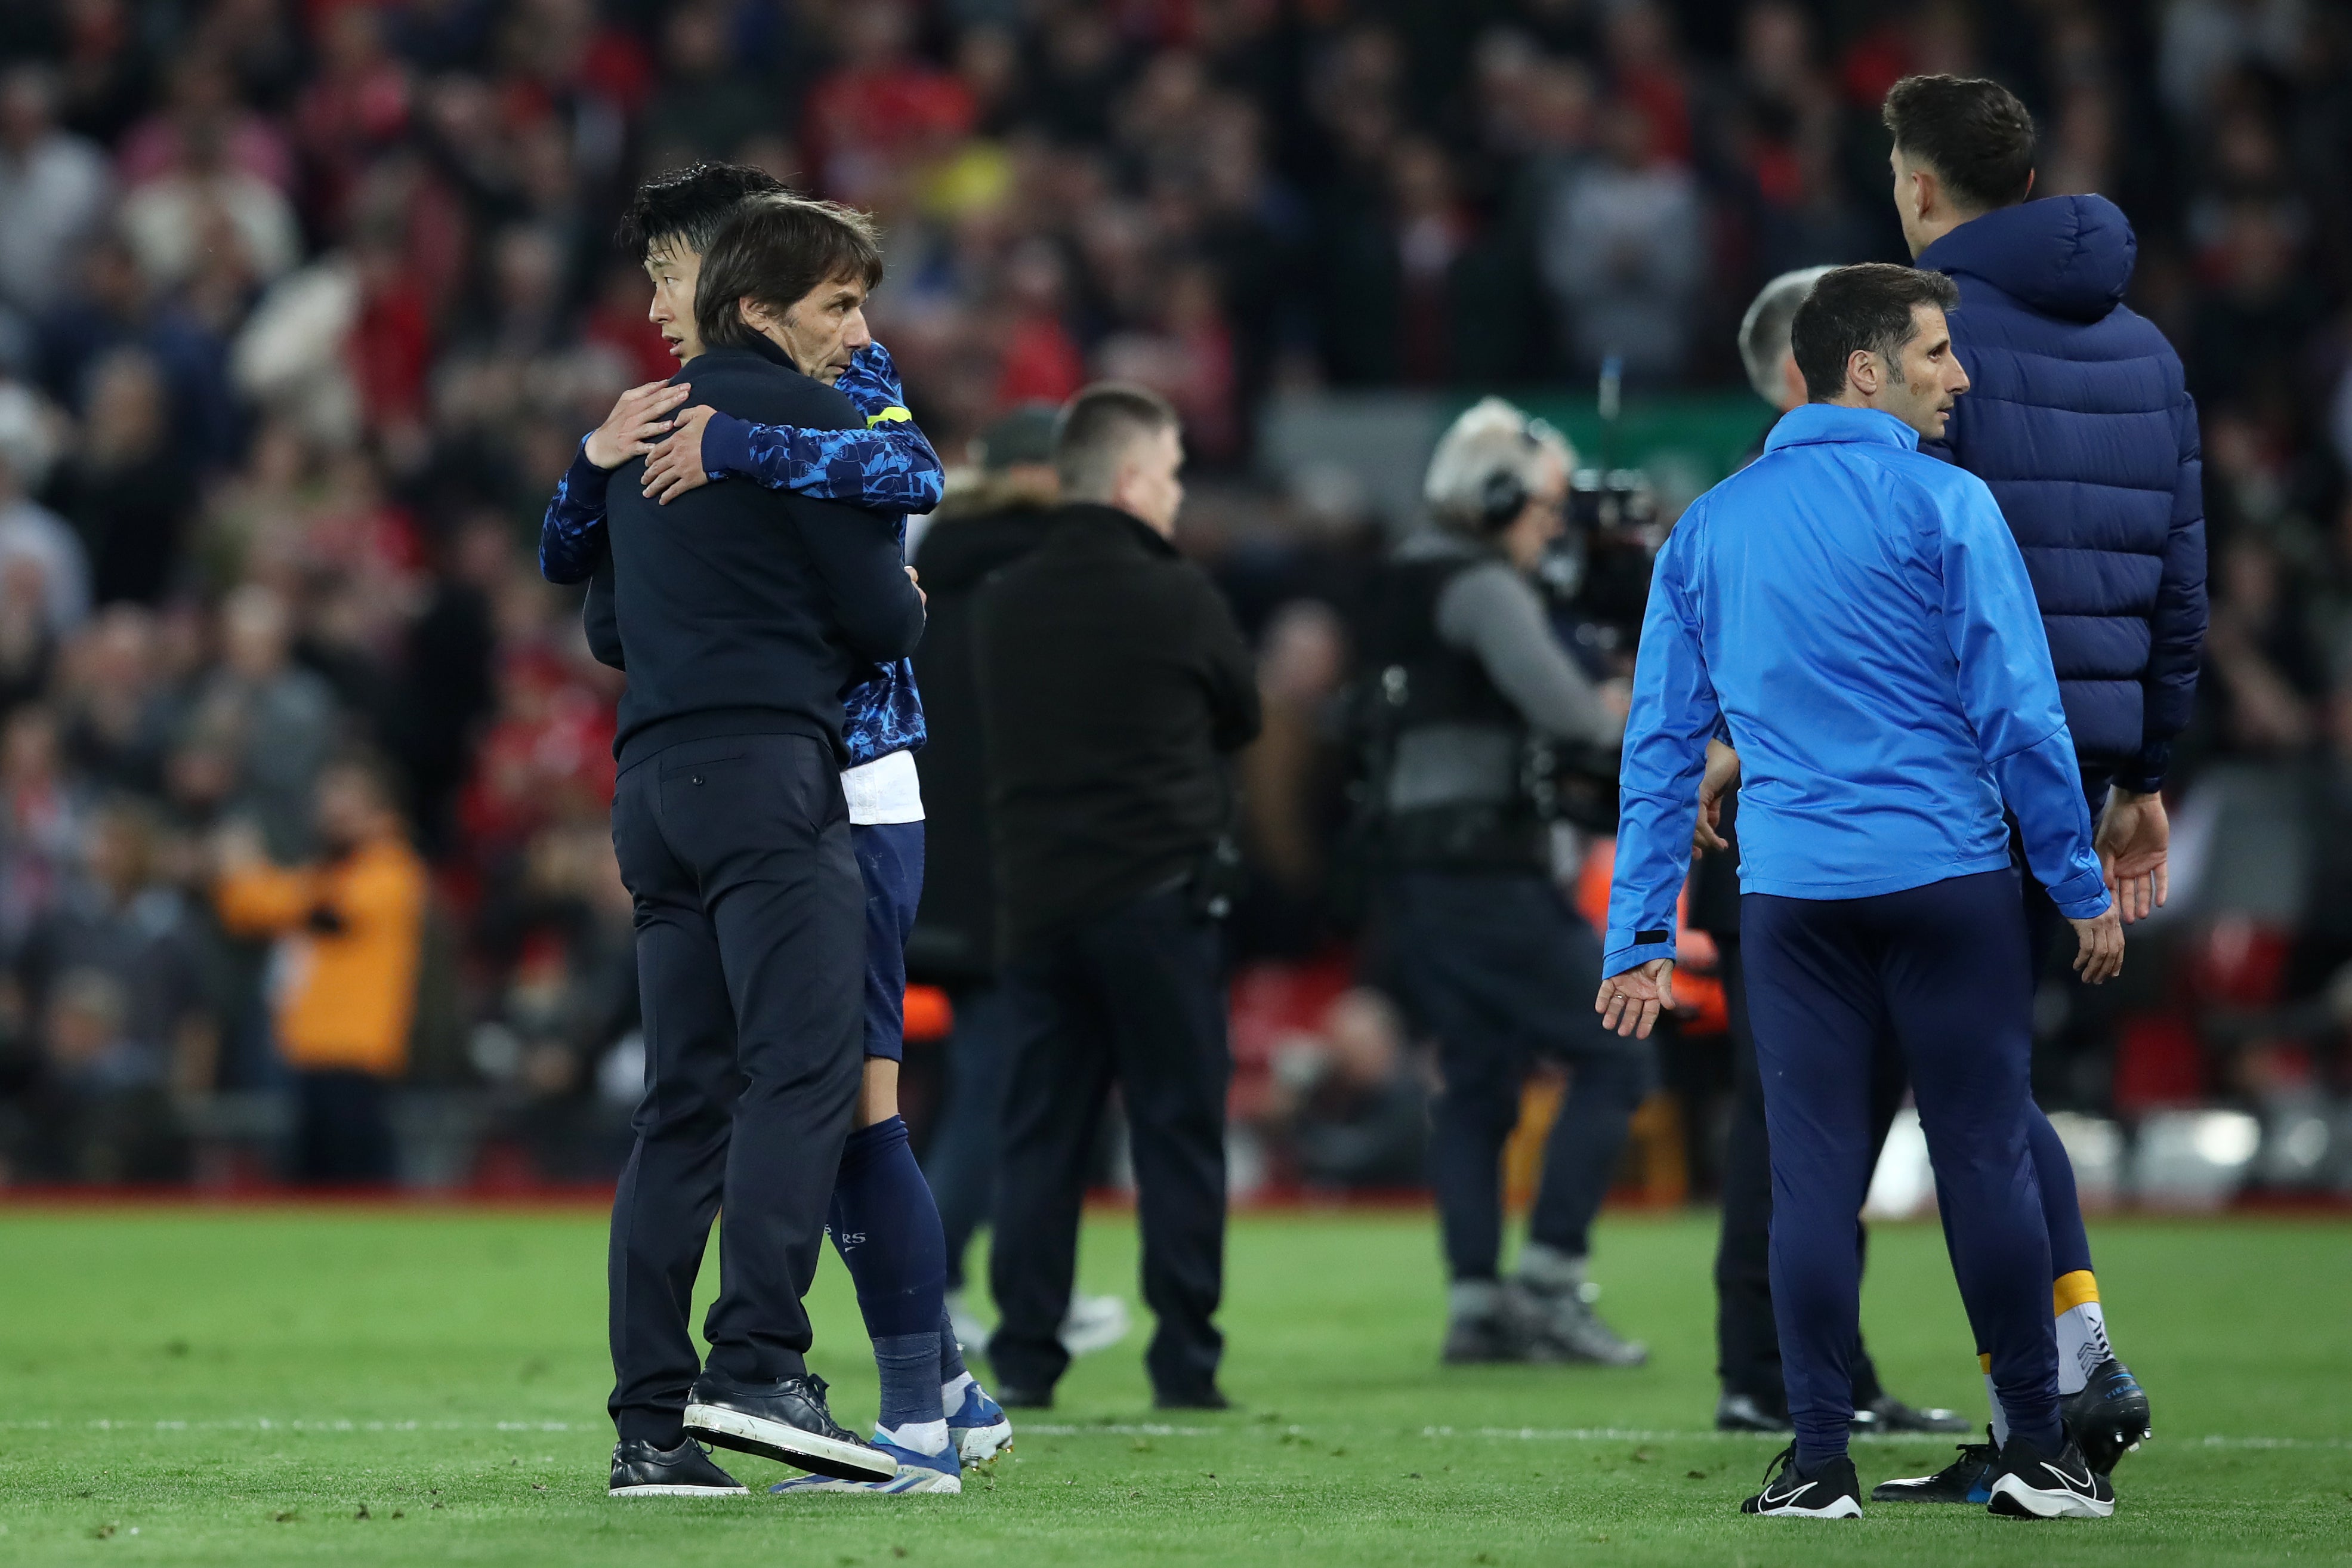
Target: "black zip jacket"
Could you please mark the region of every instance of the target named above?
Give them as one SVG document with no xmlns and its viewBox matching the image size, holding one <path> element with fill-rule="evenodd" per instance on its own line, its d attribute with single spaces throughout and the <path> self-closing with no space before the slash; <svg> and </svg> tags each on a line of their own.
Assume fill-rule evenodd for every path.
<svg viewBox="0 0 2352 1568">
<path fill-rule="evenodd" d="M 1019 503 L 968 516 L 943 515 L 923 534 L 914 561 L 929 600 L 929 626 L 913 662 L 922 695 L 929 739 L 917 752 L 927 829 L 922 902 L 906 951 L 910 973 L 926 981 L 954 983 L 981 979 L 993 972 L 996 957 L 996 889 L 992 868 L 980 699 L 973 666 L 972 621 L 978 595 L 989 576 L 1031 552 L 1051 530 L 1053 514 L 1040 505 Z"/>
<path fill-rule="evenodd" d="M 1103 505 L 1076 504 L 1058 510 L 1053 530 L 1029 556 L 994 576 L 978 596 L 974 642 L 1005 955 L 1021 955 L 1070 924 L 1186 879 L 1230 827 L 1234 801 L 1223 757 L 1256 736 L 1262 717 L 1253 660 L 1227 605 L 1207 576 L 1139 519 Z"/>
<path fill-rule="evenodd" d="M 675 742 L 725 735 L 796 733 L 824 740 L 845 766 L 843 692 L 871 666 L 909 655 L 924 629 L 921 600 L 903 570 L 892 518 L 739 480 L 707 485 L 662 506 L 642 496 L 643 458 L 634 458 L 614 473 L 608 494 L 609 565 L 593 578 L 585 619 L 597 657 L 626 669 L 630 681 L 620 704 L 614 754 L 623 769 Z M 751 422 L 829 429 L 862 428 L 864 421 L 845 395 L 803 374 L 764 340 L 754 348 L 709 349 L 673 377 L 692 384 L 692 401 Z"/>
</svg>

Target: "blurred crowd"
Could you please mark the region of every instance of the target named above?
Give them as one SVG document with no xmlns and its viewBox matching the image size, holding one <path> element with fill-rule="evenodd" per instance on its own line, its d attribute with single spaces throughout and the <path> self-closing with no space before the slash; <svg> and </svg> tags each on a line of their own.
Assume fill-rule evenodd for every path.
<svg viewBox="0 0 2352 1568">
<path fill-rule="evenodd" d="M 2195 1039 L 2153 1098 L 2347 1092 L 2341 1041 L 2352 999 L 2352 18 L 2305 0 L 22 0 L 0 12 L 0 1181 L 237 1179 L 218 1154 L 288 1134 L 257 1106 L 347 1072 L 468 1106 L 461 1143 L 556 1180 L 609 1173 L 637 1078 L 628 911 L 606 835 L 614 678 L 587 658 L 572 598 L 539 581 L 530 549 L 550 486 L 618 390 L 674 368 L 644 316 L 648 284 L 609 235 L 633 181 L 696 158 L 742 160 L 880 216 L 891 271 L 871 313 L 938 447 L 953 457 L 997 413 L 1112 375 L 1152 385 L 1181 409 L 1202 487 L 1184 540 L 1226 587 L 1262 654 L 1267 733 L 1243 763 L 1254 889 L 1234 927 L 1242 962 L 1281 968 L 1297 999 L 1244 1026 L 1243 1116 L 1281 1179 L 1390 1187 L 1415 1179 L 1423 1084 L 1407 1028 L 1374 990 L 1355 989 L 1342 841 L 1347 756 L 1331 723 L 1376 527 L 1349 496 L 1253 478 L 1253 433 L 1268 401 L 1329 390 L 1576 388 L 1609 356 L 1643 397 L 1738 384 L 1733 328 L 1762 279 L 1799 264 L 1901 258 L 1877 105 L 1912 70 L 1996 75 L 2025 97 L 2043 128 L 2037 195 L 2099 190 L 2125 206 L 2141 240 L 2134 300 L 2180 348 L 2203 413 L 2214 617 L 2199 724 L 2174 778 L 2256 763 L 2311 826 L 2310 896 L 2265 925 L 2212 940 L 2143 1011 Z M 328 888 L 352 851 L 336 780 L 362 795 L 381 778 L 415 860 L 416 898 L 396 901 L 376 1049 L 298 1043 L 290 1022 L 359 925 Z M 266 922 L 231 889 L 271 866 L 320 879 Z M 2162 1029 L 2103 1017 L 2097 1052 L 2164 1052 Z M 2120 1068 L 2060 1086 L 2100 1109 L 2141 1091 Z"/>
</svg>

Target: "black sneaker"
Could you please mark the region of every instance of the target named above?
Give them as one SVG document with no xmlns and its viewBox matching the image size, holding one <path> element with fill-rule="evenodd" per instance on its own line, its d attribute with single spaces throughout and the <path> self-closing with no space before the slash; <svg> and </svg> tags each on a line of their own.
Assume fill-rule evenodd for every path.
<svg viewBox="0 0 2352 1568">
<path fill-rule="evenodd" d="M 993 1391 L 996 1403 L 1002 1409 L 1046 1410 L 1053 1408 L 1054 1392 L 1051 1387 L 1028 1388 L 1014 1384 L 998 1384 Z"/>
<path fill-rule="evenodd" d="M 741 1384 L 707 1369 L 690 1391 L 683 1422 L 688 1435 L 724 1447 L 754 1454 L 836 1479 L 881 1482 L 897 1475 L 896 1461 L 840 1426 L 832 1418 L 825 1399 L 826 1385 L 823 1379 L 808 1373 L 766 1384 Z"/>
<path fill-rule="evenodd" d="M 1986 1443 L 1958 1445 L 1959 1458 L 1941 1470 L 1927 1477 L 1887 1480 L 1874 1488 L 1872 1501 L 1948 1503 L 1985 1506 L 1990 1500 L 1990 1486 L 1997 1471 L 1999 1453 L 1990 1427 L 1986 1428 Z"/>
<path fill-rule="evenodd" d="M 1456 1316 L 1450 1318 L 1440 1358 L 1445 1365 L 1523 1363 L 1536 1359 L 1529 1337 L 1517 1323 L 1500 1312 Z"/>
<path fill-rule="evenodd" d="M 1971 1431 L 1971 1421 L 1952 1410 L 1941 1407 L 1916 1408 L 1892 1396 L 1882 1394 L 1878 1399 L 1854 1412 L 1851 1429 L 1858 1434 L 1958 1434 Z"/>
<path fill-rule="evenodd" d="M 1225 1411 L 1234 1407 L 1223 1392 L 1213 1384 L 1188 1391 L 1157 1391 L 1154 1397 L 1154 1408 L 1166 1410 Z"/>
<path fill-rule="evenodd" d="M 1788 1434 L 1793 1429 L 1784 1401 L 1770 1401 L 1748 1394 L 1726 1391 L 1719 1397 L 1715 1417 L 1717 1431 L 1777 1434 Z"/>
<path fill-rule="evenodd" d="M 691 1498 L 743 1495 L 747 1490 L 710 1459 L 707 1449 L 690 1438 L 683 1438 L 676 1447 L 664 1450 L 643 1439 L 623 1440 L 614 1448 L 607 1495 L 615 1498 Z"/>
<path fill-rule="evenodd" d="M 2030 1519 L 2083 1518 L 2102 1519 L 2112 1516 L 2116 1497 L 2108 1479 L 2093 1470 L 2079 1444 L 2068 1437 L 2063 1451 L 2053 1457 L 2013 1434 L 2002 1452 L 1990 1491 L 1989 1512 L 2005 1517 Z"/>
<path fill-rule="evenodd" d="M 2126 1366 L 2110 1355 L 2091 1371 L 2084 1388 L 2061 1401 L 2061 1414 L 2067 1434 L 2079 1443 L 2095 1473 L 2110 1475 L 2122 1456 L 2152 1434 L 2148 1397 Z"/>
<path fill-rule="evenodd" d="M 1760 1493 L 1743 1500 L 1739 1510 L 1746 1514 L 1818 1519 L 1858 1519 L 1863 1517 L 1857 1479 L 1849 1457 L 1840 1456 L 1810 1479 L 1799 1476 L 1792 1446 L 1783 1449 L 1768 1468 L 1768 1479 Z"/>
</svg>

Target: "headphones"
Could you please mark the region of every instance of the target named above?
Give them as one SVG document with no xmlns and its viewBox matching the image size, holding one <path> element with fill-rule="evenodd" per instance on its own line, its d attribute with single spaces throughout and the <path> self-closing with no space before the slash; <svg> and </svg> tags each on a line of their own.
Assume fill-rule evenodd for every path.
<svg viewBox="0 0 2352 1568">
<path fill-rule="evenodd" d="M 1477 524 L 1483 532 L 1495 533 L 1505 530 L 1522 513 L 1528 500 L 1528 489 L 1518 472 L 1503 468 L 1489 474 L 1481 487 Z"/>
<path fill-rule="evenodd" d="M 1532 497 L 1525 478 L 1517 468 L 1498 468 L 1488 475 L 1480 487 L 1477 521 L 1482 533 L 1496 534 L 1510 526 L 1522 513 Z M 1517 436 L 1530 456 L 1542 448 L 1544 438 L 1556 434 L 1546 420 L 1522 415 Z"/>
</svg>

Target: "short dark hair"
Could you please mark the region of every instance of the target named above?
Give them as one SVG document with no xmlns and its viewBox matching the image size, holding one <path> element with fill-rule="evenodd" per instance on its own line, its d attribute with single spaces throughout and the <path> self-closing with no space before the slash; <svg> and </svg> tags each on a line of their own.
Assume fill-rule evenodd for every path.
<svg viewBox="0 0 2352 1568">
<path fill-rule="evenodd" d="M 773 194 L 745 202 L 724 221 L 704 252 L 695 303 L 697 329 L 706 347 L 746 346 L 759 335 L 742 318 L 739 304 L 746 298 L 781 315 L 821 285 L 837 279 L 856 279 L 871 290 L 885 273 L 878 230 L 870 216 L 838 203 Z"/>
<path fill-rule="evenodd" d="M 639 184 L 618 226 L 617 244 L 642 260 L 658 251 L 681 247 L 699 255 L 707 251 L 720 227 L 742 202 L 753 196 L 788 192 L 788 187 L 765 171 L 747 165 L 700 162 L 657 174 Z"/>
<path fill-rule="evenodd" d="M 1867 263 L 1836 268 L 1823 275 L 1797 310 L 1791 324 L 1791 349 L 1812 402 L 1834 399 L 1844 390 L 1848 358 L 1856 350 L 1874 351 L 1894 363 L 1916 331 L 1913 308 L 1926 303 L 1951 312 L 1960 305 L 1957 286 L 1943 273 L 1884 263 Z"/>
<path fill-rule="evenodd" d="M 1901 79 L 1887 92 L 1881 115 L 1897 150 L 1906 157 L 1929 166 L 1960 205 L 1979 212 L 2020 204 L 2029 195 L 2034 173 L 2035 125 L 2029 110 L 2012 92 L 1994 80 L 1939 75 L 1914 75 Z"/>
<path fill-rule="evenodd" d="M 1166 398 L 1150 389 L 1129 384 L 1100 383 L 1081 389 L 1062 410 L 1055 430 L 1053 458 L 1064 499 L 1077 500 L 1106 500 L 1121 459 L 1134 443 L 1157 436 L 1163 429 L 1181 426 L 1181 416 Z"/>
</svg>

